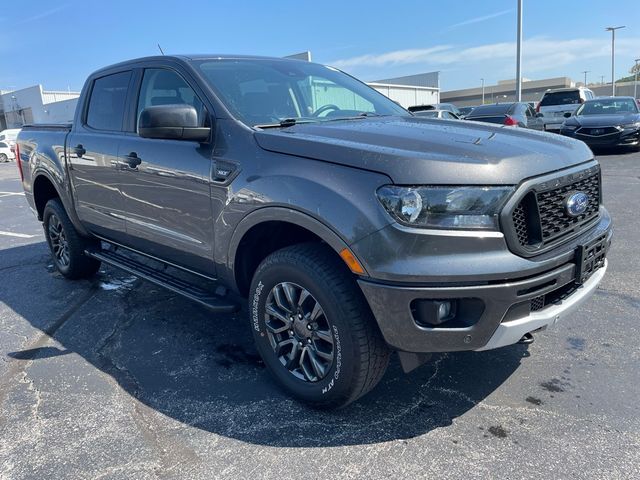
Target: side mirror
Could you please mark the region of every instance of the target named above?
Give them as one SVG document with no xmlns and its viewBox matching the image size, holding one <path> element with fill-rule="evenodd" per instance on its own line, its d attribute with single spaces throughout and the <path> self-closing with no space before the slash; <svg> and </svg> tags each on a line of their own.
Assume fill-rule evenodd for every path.
<svg viewBox="0 0 640 480">
<path fill-rule="evenodd" d="M 538 118 L 540 118 L 544 117 L 543 113 L 541 112 L 539 112 L 534 115 Z"/>
<path fill-rule="evenodd" d="M 186 104 L 174 104 L 170 105 L 165 105 L 151 106 L 144 109 L 140 114 L 138 125 L 139 136 L 146 138 L 188 140 L 190 141 L 205 142 L 209 140 L 211 132 L 211 128 L 198 126 L 198 116 L 194 107 Z"/>
<path fill-rule="evenodd" d="M 565 112 L 564 114 L 564 118 L 568 118 L 572 116 L 572 113 L 570 112 Z"/>
</svg>

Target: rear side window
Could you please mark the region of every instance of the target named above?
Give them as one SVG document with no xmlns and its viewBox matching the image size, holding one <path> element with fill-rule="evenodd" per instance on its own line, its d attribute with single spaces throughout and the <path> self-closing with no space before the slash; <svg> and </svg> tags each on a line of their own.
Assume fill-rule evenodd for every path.
<svg viewBox="0 0 640 480">
<path fill-rule="evenodd" d="M 98 130 L 115 131 L 122 131 L 127 92 L 132 71 L 128 71 L 102 77 L 94 81 L 89 102 L 87 114 L 86 124 L 91 127 Z"/>
<path fill-rule="evenodd" d="M 554 92 L 546 93 L 543 97 L 540 103 L 540 106 L 552 106 L 561 105 L 580 104 L 580 95 L 578 90 L 574 90 L 572 91 Z"/>
<path fill-rule="evenodd" d="M 3 142 L 0 142 L 0 148 L 9 148 L 7 144 Z"/>
<path fill-rule="evenodd" d="M 496 115 L 502 115 L 506 114 L 510 111 L 514 104 L 495 104 L 493 105 L 489 105 L 479 106 L 474 109 L 472 113 L 473 116 Z"/>
</svg>

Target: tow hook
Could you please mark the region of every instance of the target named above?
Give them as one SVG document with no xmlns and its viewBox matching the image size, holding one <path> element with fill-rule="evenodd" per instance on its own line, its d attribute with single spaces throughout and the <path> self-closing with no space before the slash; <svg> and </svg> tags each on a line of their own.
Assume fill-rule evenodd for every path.
<svg viewBox="0 0 640 480">
<path fill-rule="evenodd" d="M 520 344 L 524 344 L 528 345 L 533 343 L 534 342 L 534 338 L 532 334 L 533 333 L 527 333 L 516 343 Z"/>
</svg>

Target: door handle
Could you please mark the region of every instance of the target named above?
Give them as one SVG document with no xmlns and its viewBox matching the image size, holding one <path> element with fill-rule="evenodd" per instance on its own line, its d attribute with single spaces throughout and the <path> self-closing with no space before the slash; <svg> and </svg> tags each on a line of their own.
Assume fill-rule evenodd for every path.
<svg viewBox="0 0 640 480">
<path fill-rule="evenodd" d="M 142 162 L 142 158 L 138 157 L 136 152 L 130 152 L 125 158 L 126 161 L 130 168 L 134 169 L 138 167 Z"/>
<path fill-rule="evenodd" d="M 85 150 L 82 144 L 78 144 L 74 149 L 74 151 L 75 155 L 79 158 L 82 158 L 83 155 L 86 154 L 86 148 Z"/>
</svg>

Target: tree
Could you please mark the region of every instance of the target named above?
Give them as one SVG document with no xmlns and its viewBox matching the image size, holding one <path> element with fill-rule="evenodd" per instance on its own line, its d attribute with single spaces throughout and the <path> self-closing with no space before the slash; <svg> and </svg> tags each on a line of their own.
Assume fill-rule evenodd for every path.
<svg viewBox="0 0 640 480">
<path fill-rule="evenodd" d="M 640 80 L 640 62 L 637 62 L 639 63 L 633 65 L 629 71 L 630 75 L 616 80 L 616 83 L 621 82 L 633 82 L 635 78 L 636 70 L 639 78 Z"/>
</svg>

